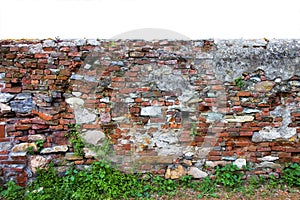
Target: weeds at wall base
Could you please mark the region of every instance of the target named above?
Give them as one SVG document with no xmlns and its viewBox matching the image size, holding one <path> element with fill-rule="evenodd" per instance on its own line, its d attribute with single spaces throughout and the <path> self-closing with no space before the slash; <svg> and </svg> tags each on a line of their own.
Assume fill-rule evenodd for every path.
<svg viewBox="0 0 300 200">
<path fill-rule="evenodd" d="M 272 176 L 267 179 L 263 177 L 252 177 L 247 180 L 240 179 L 239 175 L 233 179 L 228 177 L 239 172 L 235 165 L 229 165 L 216 168 L 215 179 L 211 179 L 207 177 L 201 180 L 195 180 L 190 176 L 185 176 L 177 180 L 165 179 L 159 176 L 150 174 L 129 174 L 123 173 L 111 167 L 108 163 L 96 162 L 88 169 L 82 170 L 77 169 L 73 166 L 68 169 L 63 176 L 58 176 L 55 167 L 52 163 L 47 169 L 42 169 L 38 170 L 36 179 L 24 189 L 18 186 L 12 181 L 7 182 L 1 189 L 1 197 L 8 200 L 23 199 L 27 200 L 56 199 L 151 199 L 161 196 L 174 196 L 179 195 L 183 197 L 188 193 L 192 194 L 196 198 L 211 198 L 209 197 L 219 198 L 221 194 L 223 198 L 229 198 L 233 195 L 239 194 L 246 198 L 250 198 L 258 192 L 260 192 L 260 196 L 272 196 L 279 189 L 291 192 L 298 190 L 300 181 L 300 168 L 299 164 L 289 164 L 283 171 L 282 176 L 279 180 Z"/>
</svg>

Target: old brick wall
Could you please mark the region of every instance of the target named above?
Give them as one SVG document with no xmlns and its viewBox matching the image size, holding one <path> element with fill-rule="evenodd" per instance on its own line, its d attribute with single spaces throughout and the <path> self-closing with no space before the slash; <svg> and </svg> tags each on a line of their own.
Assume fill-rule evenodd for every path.
<svg viewBox="0 0 300 200">
<path fill-rule="evenodd" d="M 63 171 L 74 162 L 77 166 L 87 165 L 100 158 L 98 154 L 90 150 L 89 145 L 101 146 L 105 137 L 113 142 L 113 155 L 109 157 L 123 170 L 151 171 L 156 173 L 165 174 L 166 178 L 173 178 L 188 173 L 196 177 L 195 171 L 210 174 L 214 166 L 233 162 L 240 167 L 248 163 L 255 169 L 248 173 L 259 174 L 279 173 L 283 162 L 300 162 L 299 132 L 300 110 L 300 40 L 226 40 L 168 41 L 99 40 L 82 39 L 74 40 L 48 40 L 1 40 L 0 71 L 0 170 L 1 183 L 14 178 L 20 185 L 25 185 L 39 167 L 43 167 L 52 161 L 59 171 Z M 84 157 L 74 155 L 73 149 L 65 135 L 68 131 L 68 124 L 77 123 L 81 125 L 82 136 L 87 143 Z M 37 146 L 38 141 L 44 141 L 42 147 Z"/>
</svg>

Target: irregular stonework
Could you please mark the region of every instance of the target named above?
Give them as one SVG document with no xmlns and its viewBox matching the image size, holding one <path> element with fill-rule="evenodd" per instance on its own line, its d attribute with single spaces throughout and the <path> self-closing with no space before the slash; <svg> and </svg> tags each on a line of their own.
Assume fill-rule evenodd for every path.
<svg viewBox="0 0 300 200">
<path fill-rule="evenodd" d="M 57 146 L 41 149 L 43 150 L 39 153 L 43 154 L 56 153 L 63 152 L 67 152 L 68 148 L 68 147 L 67 145 L 63 145 L 61 146 Z"/>
<path fill-rule="evenodd" d="M 30 156 L 29 163 L 30 168 L 33 173 L 36 173 L 37 169 L 40 169 L 46 167 L 47 161 L 47 159 L 45 157 L 38 155 L 34 156 Z"/>
<path fill-rule="evenodd" d="M 285 162 L 300 162 L 299 140 L 300 132 L 300 45 L 299 40 L 211 40 L 177 41 L 159 40 L 155 41 L 82 39 L 68 40 L 48 39 L 44 40 L 1 40 L 0 63 L 0 169 L 4 169 L 0 175 L 0 179 L 6 181 L 11 179 L 18 180 L 19 185 L 25 185 L 35 168 L 46 166 L 51 160 L 62 174 L 72 163 L 79 167 L 87 166 L 98 158 L 105 157 L 91 150 L 96 145 L 95 151 L 103 147 L 113 152 L 105 156 L 126 172 L 135 166 L 136 171 L 145 172 L 151 171 L 174 178 L 189 174 L 195 178 L 214 173 L 214 167 L 234 163 L 241 168 L 247 163 L 254 169 L 251 173 L 266 176 Z M 86 143 L 85 153 L 84 157 L 76 157 L 72 144 L 66 136 L 70 134 L 70 124 L 79 124 L 80 128 L 76 130 Z M 29 155 L 27 150 L 34 149 L 33 155 Z M 110 139 L 109 145 L 105 143 L 106 139 Z M 34 167 L 30 167 L 31 158 Z"/>
</svg>

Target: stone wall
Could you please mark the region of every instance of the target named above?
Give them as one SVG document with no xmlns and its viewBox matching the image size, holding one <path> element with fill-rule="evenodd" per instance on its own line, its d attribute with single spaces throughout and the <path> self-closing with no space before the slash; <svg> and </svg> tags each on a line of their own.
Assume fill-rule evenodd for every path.
<svg viewBox="0 0 300 200">
<path fill-rule="evenodd" d="M 0 40 L 1 47 L 0 66 L 0 175 L 2 183 L 11 179 L 15 180 L 21 185 L 25 185 L 38 169 L 53 161 L 58 171 L 63 172 L 71 163 L 81 167 L 103 157 L 96 149 L 108 139 L 113 142 L 109 159 L 124 171 L 148 171 L 165 175 L 166 178 L 176 178 L 188 173 L 197 178 L 211 174 L 214 166 L 233 162 L 241 167 L 247 163 L 253 168 L 250 174 L 260 174 L 279 173 L 283 162 L 300 162 L 300 144 L 299 140 L 300 124 L 300 40 L 224 40 L 172 41 L 94 40 L 86 39 L 70 40 L 49 39 L 45 40 Z M 86 143 L 84 156 L 75 156 L 73 147 L 65 136 L 68 131 L 68 124 L 81 124 L 81 133 Z"/>
</svg>

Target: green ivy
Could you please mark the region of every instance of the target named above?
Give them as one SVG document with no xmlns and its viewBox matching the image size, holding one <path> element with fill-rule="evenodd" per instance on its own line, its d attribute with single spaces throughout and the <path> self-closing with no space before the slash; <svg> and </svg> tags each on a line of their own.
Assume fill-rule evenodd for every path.
<svg viewBox="0 0 300 200">
<path fill-rule="evenodd" d="M 235 84 L 240 88 L 242 88 L 244 85 L 244 81 L 242 76 L 239 77 L 235 79 L 234 80 Z"/>
<path fill-rule="evenodd" d="M 69 138 L 69 140 L 72 145 L 74 149 L 74 153 L 79 156 L 83 156 L 84 154 L 83 148 L 85 147 L 84 141 L 83 140 L 80 135 L 80 125 L 78 124 L 70 124 L 68 125 L 69 129 L 68 133 L 66 135 L 67 138 Z"/>
<path fill-rule="evenodd" d="M 283 169 L 282 174 L 282 178 L 286 184 L 287 183 L 290 186 L 295 186 L 299 187 L 300 185 L 300 167 L 298 163 L 290 163 Z"/>
<path fill-rule="evenodd" d="M 234 188 L 235 187 L 241 186 L 243 173 L 240 170 L 236 165 L 232 164 L 229 164 L 223 167 L 218 166 L 217 165 L 215 174 L 216 178 L 216 182 L 219 183 L 220 183 L 226 187 Z"/>
</svg>

